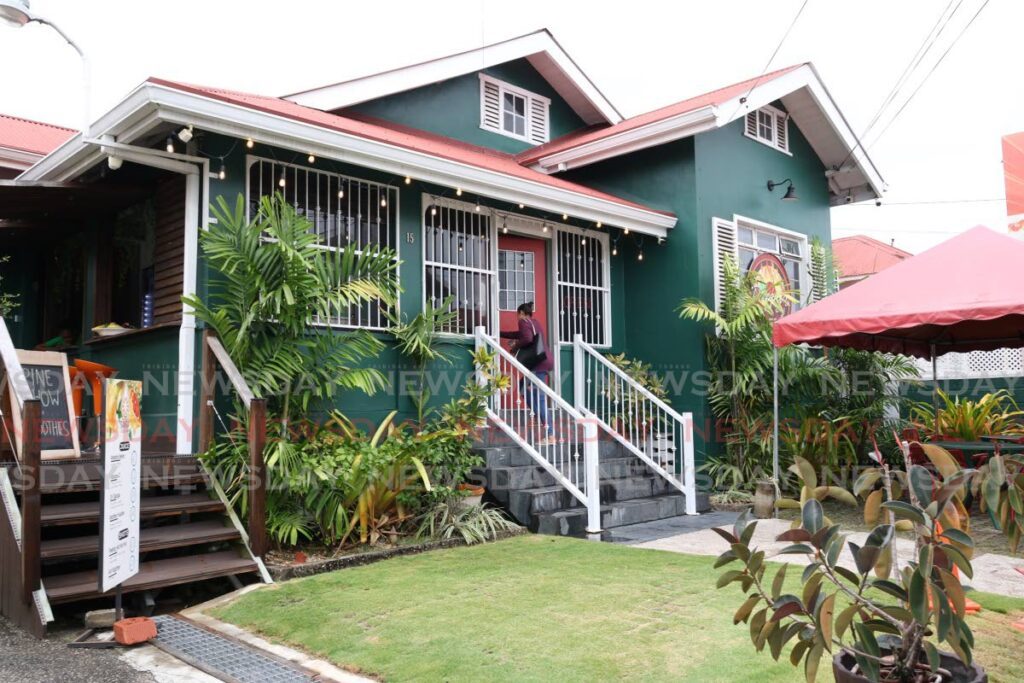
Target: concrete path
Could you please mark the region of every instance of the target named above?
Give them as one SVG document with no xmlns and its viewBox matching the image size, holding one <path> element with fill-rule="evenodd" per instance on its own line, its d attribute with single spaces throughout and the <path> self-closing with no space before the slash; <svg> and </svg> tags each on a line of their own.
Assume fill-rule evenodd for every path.
<svg viewBox="0 0 1024 683">
<path fill-rule="evenodd" d="M 731 512 L 713 512 L 698 516 L 684 517 L 612 529 L 613 541 L 625 543 L 641 548 L 700 555 L 718 555 L 727 549 L 725 541 L 713 531 L 712 527 L 731 527 L 738 514 Z M 1024 578 L 1014 567 L 1024 567 L 1024 559 L 987 552 L 972 559 L 974 578 L 964 581 L 965 585 L 977 590 L 1004 595 L 1024 598 Z M 803 564 L 807 563 L 806 557 L 801 555 L 777 555 L 788 543 L 775 541 L 776 537 L 791 527 L 791 522 L 786 520 L 759 520 L 751 544 L 765 551 L 767 557 L 776 561 Z M 908 539 L 900 538 L 896 540 L 897 559 L 900 566 L 915 558 L 914 543 Z M 852 568 L 855 563 L 847 545 L 840 554 L 840 564 Z M 863 532 L 846 533 L 848 540 L 862 546 L 869 533 Z"/>
</svg>

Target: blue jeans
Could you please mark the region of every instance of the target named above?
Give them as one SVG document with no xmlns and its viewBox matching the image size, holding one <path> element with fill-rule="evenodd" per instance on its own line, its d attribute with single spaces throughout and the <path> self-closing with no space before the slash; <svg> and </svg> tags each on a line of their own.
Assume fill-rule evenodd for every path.
<svg viewBox="0 0 1024 683">
<path fill-rule="evenodd" d="M 548 414 L 546 398 L 540 389 L 524 378 L 521 381 L 520 390 L 525 396 L 526 402 L 530 409 L 534 411 L 540 423 L 545 426 L 548 435 L 552 435 L 552 429 L 548 421 Z M 548 374 L 547 370 L 533 373 L 540 381 L 546 383 Z"/>
</svg>

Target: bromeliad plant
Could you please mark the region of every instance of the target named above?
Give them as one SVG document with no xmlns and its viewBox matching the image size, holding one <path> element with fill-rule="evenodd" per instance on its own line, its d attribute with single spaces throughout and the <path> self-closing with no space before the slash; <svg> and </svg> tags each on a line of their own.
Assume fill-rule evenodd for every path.
<svg viewBox="0 0 1024 683">
<path fill-rule="evenodd" d="M 936 393 L 940 399 L 938 409 L 930 403 L 924 402 L 915 405 L 911 410 L 911 421 L 924 432 L 973 441 L 990 434 L 1024 434 L 1024 413 L 1005 389 L 986 394 L 976 401 L 958 396 L 952 397 L 938 388 Z"/>
<path fill-rule="evenodd" d="M 734 623 L 746 622 L 757 651 L 768 647 L 772 657 L 778 661 L 786 644 L 793 643 L 789 658 L 794 667 L 802 663 L 807 681 L 814 682 L 824 653 L 840 653 L 835 666 L 853 668 L 842 661 L 856 662 L 857 673 L 869 680 L 905 683 L 955 679 L 940 675 L 957 661 L 939 652 L 941 643 L 952 649 L 964 665 L 971 666 L 974 639 L 966 619 L 966 597 L 957 572 L 972 576 L 971 564 L 963 549 L 974 546 L 970 536 L 960 530 L 943 528 L 938 522 L 963 484 L 966 474 L 961 472 L 938 484 L 927 470 L 916 465 L 910 469 L 911 502 L 889 500 L 881 505 L 914 525 L 918 549 L 916 561 L 909 563 L 892 579 L 872 576 L 879 558 L 894 541 L 895 525 L 878 524 L 862 546 L 846 540 L 838 526 L 828 523 L 819 501 L 813 497 L 803 504 L 799 526 L 779 535 L 778 540 L 790 543 L 779 554 L 803 555 L 809 562 L 801 576 L 802 590 L 791 594 L 785 580 L 790 565 L 779 565 L 769 583 L 764 551 L 751 546 L 756 523 L 744 512 L 731 530 L 714 529 L 731 547 L 715 563 L 716 569 L 738 562 L 743 566 L 725 571 L 718 580 L 719 589 L 737 582 L 747 597 L 734 616 Z M 848 548 L 855 564 L 850 569 L 839 561 L 843 548 Z"/>
</svg>

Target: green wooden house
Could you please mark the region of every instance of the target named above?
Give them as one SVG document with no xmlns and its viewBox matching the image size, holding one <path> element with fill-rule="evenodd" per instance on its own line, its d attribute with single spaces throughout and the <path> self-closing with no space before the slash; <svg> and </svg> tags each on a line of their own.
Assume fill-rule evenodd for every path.
<svg viewBox="0 0 1024 683">
<path fill-rule="evenodd" d="M 153 448 L 192 453 L 197 444 L 199 329 L 179 298 L 187 292 L 205 293 L 209 274 L 197 247 L 197 234 L 209 224 L 211 200 L 244 194 L 249 202 L 279 191 L 314 223 L 327 248 L 380 244 L 399 253 L 402 314 L 415 315 L 425 303 L 454 295 L 460 314 L 450 338 L 469 347 L 477 325 L 496 333 L 520 302 L 533 300 L 556 353 L 556 390 L 572 401 L 572 341 L 575 334 L 600 351 L 621 352 L 651 363 L 666 376 L 673 406 L 694 414 L 698 461 L 716 431 L 693 378 L 703 369 L 703 329 L 679 319 L 674 309 L 685 296 L 714 300 L 722 259 L 737 259 L 745 269 L 761 254 L 773 254 L 805 299 L 814 295 L 809 266 L 811 240 L 830 241 L 829 206 L 879 198 L 883 181 L 811 64 L 792 66 L 626 119 L 546 30 L 475 50 L 282 97 L 265 96 L 151 78 L 131 92 L 84 134 L 76 135 L 23 173 L 19 180 L 90 187 L 110 200 L 74 216 L 62 214 L 55 240 L 29 238 L 14 246 L 9 284 L 17 284 L 25 313 L 11 328 L 17 346 L 28 347 L 72 324 L 83 356 L 115 366 L 125 376 L 151 376 L 143 407 Z M 405 361 L 391 350 L 376 361 L 396 382 L 394 392 L 343 397 L 339 407 L 352 418 L 378 419 L 392 409 L 409 414 L 412 404 L 397 389 Z M 383 311 L 373 306 L 342 312 L 327 324 L 388 332 Z M 92 338 L 91 327 L 111 321 L 131 324 L 139 330 L 108 339 Z"/>
<path fill-rule="evenodd" d="M 263 197 L 277 192 L 309 220 L 325 250 L 389 247 L 398 254 L 399 314 L 409 317 L 451 298 L 456 313 L 445 340 L 465 350 L 453 366 L 437 369 L 434 401 L 448 400 L 473 375 L 469 351 L 480 345 L 495 351 L 501 369 L 542 393 L 558 438 L 541 440 L 515 389 L 491 402 L 489 444 L 497 434 L 514 447 L 485 450 L 489 489 L 520 521 L 541 532 L 576 533 L 699 511 L 694 469 L 721 439 L 703 394 L 705 328 L 680 319 L 675 309 L 688 296 L 715 303 L 726 261 L 784 280 L 806 303 L 825 288 L 812 280 L 811 244 L 830 241 L 830 206 L 879 199 L 884 183 L 811 64 L 794 65 L 626 119 L 546 30 L 486 47 L 281 97 L 149 78 L 84 131 L 65 139 L 12 180 L 0 180 L 0 252 L 5 254 L 3 290 L 18 295 L 19 308 L 4 319 L 14 344 L 0 338 L 6 368 L 14 352 L 57 337 L 70 357 L 113 366 L 122 377 L 143 379 L 144 453 L 147 515 L 184 514 L 182 528 L 146 527 L 144 540 L 155 553 L 173 547 L 186 554 L 152 561 L 130 591 L 261 570 L 263 511 L 251 505 L 248 535 L 234 516 L 226 538 L 221 523 L 197 515 L 225 516 L 226 500 L 178 493 L 178 487 L 203 485 L 207 476 L 192 456 L 213 427 L 201 379 L 214 351 L 182 296 L 209 294 L 212 274 L 198 247 L 217 197 L 244 197 L 249 211 Z M 19 454 L 20 467 L 0 469 L 0 496 L 17 514 L 0 526 L 4 575 L 23 594 L 3 611 L 38 633 L 45 627 L 50 603 L 96 597 L 95 567 L 75 558 L 96 553 L 90 532 L 99 504 L 78 499 L 99 486 L 95 470 L 79 484 L 22 479 L 40 469 L 38 451 Z M 388 392 L 340 395 L 335 407 L 368 427 L 392 411 L 415 414 L 403 379 L 414 370 L 391 343 L 373 363 L 392 380 Z M 495 338 L 514 325 L 517 305 L 532 301 L 554 359 L 553 376 L 544 384 L 517 365 Z M 310 323 L 341 331 L 360 328 L 390 340 L 383 302 L 371 302 Z M 668 405 L 652 396 L 604 359 L 618 352 L 651 364 L 666 380 Z M 114 321 L 132 329 L 101 337 L 93 329 Z M 79 536 L 40 530 L 50 524 L 74 524 Z M 39 564 L 71 557 L 63 572 Z M 216 551 L 226 542 L 239 544 L 238 553 Z"/>
</svg>

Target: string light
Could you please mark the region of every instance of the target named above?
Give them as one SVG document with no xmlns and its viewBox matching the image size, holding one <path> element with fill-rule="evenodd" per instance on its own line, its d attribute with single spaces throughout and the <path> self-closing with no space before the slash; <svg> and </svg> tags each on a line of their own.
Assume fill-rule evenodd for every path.
<svg viewBox="0 0 1024 683">
<path fill-rule="evenodd" d="M 521 210 L 525 208 L 525 206 L 523 203 L 519 203 L 518 206 L 519 209 Z"/>
<path fill-rule="evenodd" d="M 643 251 L 639 251 L 638 254 L 637 260 L 639 261 L 643 261 L 644 257 Z"/>
<path fill-rule="evenodd" d="M 563 213 L 562 216 L 562 220 L 563 222 L 567 220 L 568 219 L 568 215 L 565 213 Z"/>
<path fill-rule="evenodd" d="M 338 194 L 337 192 L 338 199 L 343 199 L 345 195 L 344 191 L 343 189 L 339 189 Z"/>
<path fill-rule="evenodd" d="M 168 136 L 166 143 L 166 151 L 169 153 L 174 153 L 175 150 L 172 136 Z"/>
<path fill-rule="evenodd" d="M 279 187 L 285 188 L 286 184 L 286 176 L 285 171 L 286 170 L 282 169 L 279 179 L 278 183 Z"/>
<path fill-rule="evenodd" d="M 456 189 L 456 195 L 458 196 L 462 196 L 462 191 L 461 187 L 457 188 Z"/>
<path fill-rule="evenodd" d="M 431 217 L 432 216 L 436 216 L 437 214 L 437 206 L 435 205 L 431 205 L 430 210 Z"/>
<path fill-rule="evenodd" d="M 545 233 L 547 233 L 549 228 L 548 229 L 548 225 L 545 223 L 544 223 L 542 228 L 542 232 Z"/>
<path fill-rule="evenodd" d="M 383 207 L 387 207 L 387 201 L 386 196 L 382 195 L 380 201 L 380 206 Z"/>
<path fill-rule="evenodd" d="M 630 234 L 630 230 L 629 228 L 625 228 L 623 232 L 624 235 L 628 235 Z"/>
<path fill-rule="evenodd" d="M 316 158 L 314 154 L 310 153 L 307 159 L 308 163 L 312 164 L 316 162 Z"/>
<path fill-rule="evenodd" d="M 604 226 L 603 225 L 601 221 L 597 221 L 596 224 L 596 228 L 600 229 Z"/>
<path fill-rule="evenodd" d="M 248 137 L 246 141 L 246 147 L 249 149 L 253 149 L 254 145 L 254 142 L 252 138 Z"/>
<path fill-rule="evenodd" d="M 478 199 L 475 206 L 475 211 L 479 213 L 481 210 L 481 206 L 479 200 L 480 199 Z"/>
<path fill-rule="evenodd" d="M 404 179 L 405 184 L 407 185 L 411 184 L 412 180 L 410 176 L 406 175 Z"/>
<path fill-rule="evenodd" d="M 502 230 L 503 234 L 508 234 L 508 229 L 507 225 L 506 218 L 507 217 L 503 216 L 502 223 Z"/>
<path fill-rule="evenodd" d="M 222 161 L 218 175 L 219 179 L 223 181 L 226 177 L 226 168 L 223 162 L 224 161 Z"/>
<path fill-rule="evenodd" d="M 618 255 L 617 244 L 613 244 L 612 250 L 611 252 L 612 256 L 616 256 Z"/>
</svg>

